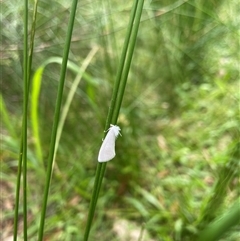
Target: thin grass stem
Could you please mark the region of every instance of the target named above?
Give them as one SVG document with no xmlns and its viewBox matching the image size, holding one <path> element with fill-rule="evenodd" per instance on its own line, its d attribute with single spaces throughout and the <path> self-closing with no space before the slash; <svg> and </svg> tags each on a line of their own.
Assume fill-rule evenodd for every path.
<svg viewBox="0 0 240 241">
<path fill-rule="evenodd" d="M 15 204 L 14 217 L 14 221 L 13 240 L 16 241 L 17 239 L 18 225 L 18 221 L 19 203 L 20 195 L 21 179 L 22 167 L 22 163 L 23 143 L 23 138 L 21 137 L 20 149 L 19 153 L 18 164 L 18 168 L 17 179 L 15 195 Z"/>
<path fill-rule="evenodd" d="M 23 124 L 22 129 L 23 147 L 22 151 L 23 177 L 23 217 L 24 227 L 23 225 L 24 240 L 28 240 L 27 233 L 27 226 L 28 228 L 27 221 L 27 170 L 27 123 L 27 118 L 28 98 L 28 81 L 29 77 L 28 64 L 28 0 L 25 0 L 24 5 L 24 66 L 23 75 L 24 81 L 24 92 L 23 113 Z M 20 160 L 21 158 L 21 152 L 20 154 Z"/>
<path fill-rule="evenodd" d="M 23 166 L 23 199 L 24 221 L 24 240 L 27 240 L 27 181 L 27 117 L 29 90 L 31 68 L 33 53 L 34 43 L 35 29 L 37 13 L 37 7 L 38 1 L 35 1 L 34 10 L 33 20 L 33 24 L 31 30 L 31 38 L 29 56 L 28 53 L 28 0 L 24 1 L 24 70 L 23 74 L 24 82 L 24 92 L 23 115 L 22 132 L 21 139 L 19 156 L 18 165 L 18 169 L 17 180 L 16 191 L 15 198 L 16 196 L 15 205 L 14 222 L 13 241 L 17 240 L 18 223 L 19 203 L 21 182 L 22 164 Z"/>
<path fill-rule="evenodd" d="M 123 74 L 119 91 L 118 97 L 116 101 L 116 107 L 115 105 L 113 116 L 112 123 L 116 123 L 120 110 L 126 85 L 130 67 L 133 55 L 135 44 L 136 46 L 136 40 L 141 18 L 144 1 L 145 0 L 140 0 L 138 4 L 137 8 L 135 11 L 135 21 L 133 26 L 132 27 L 132 31 L 131 38 L 128 45 L 128 51 L 125 65 L 124 66 Z"/>
<path fill-rule="evenodd" d="M 132 57 L 137 34 L 140 21 L 143 4 L 145 0 L 138 1 L 136 0 L 133 4 L 131 12 L 127 31 L 124 43 L 120 61 L 114 86 L 111 103 L 106 121 L 105 129 L 108 129 L 110 123 L 116 124 L 121 105 L 125 89 L 128 74 L 130 67 Z M 99 194 L 107 163 L 98 163 L 96 173 L 92 197 L 90 204 L 88 218 L 85 231 L 84 237 L 84 241 L 87 241 L 89 236 L 90 230 L 96 207 Z M 125 67 L 127 52 L 128 54 L 127 67 Z M 120 85 L 120 83 L 122 80 L 122 74 L 124 77 L 124 83 Z M 119 103 L 116 107 L 116 102 Z M 116 113 L 116 108 L 119 110 Z M 135 32 L 132 33 L 133 28 Z M 114 118 L 112 117 L 115 112 Z M 135 27 L 133 27 L 135 21 Z M 129 43 L 130 45 L 130 51 L 129 48 Z M 135 16 L 137 12 L 137 17 Z M 133 40 L 130 39 L 133 37 Z"/>
<path fill-rule="evenodd" d="M 60 75 L 60 79 L 58 89 L 56 105 L 54 117 L 50 146 L 48 162 L 47 173 L 44 192 L 44 193 L 41 216 L 39 229 L 38 240 L 38 241 L 42 241 L 43 239 L 44 228 L 47 205 L 47 204 L 49 192 L 52 173 L 53 168 L 53 164 L 55 149 L 57 132 L 60 115 L 60 111 L 61 107 L 63 93 L 65 78 L 67 68 L 68 56 L 70 48 L 72 34 L 77 6 L 78 1 L 74 0 L 72 3 L 69 21 L 68 26 L 67 34 L 64 48 L 62 66 Z"/>
</svg>

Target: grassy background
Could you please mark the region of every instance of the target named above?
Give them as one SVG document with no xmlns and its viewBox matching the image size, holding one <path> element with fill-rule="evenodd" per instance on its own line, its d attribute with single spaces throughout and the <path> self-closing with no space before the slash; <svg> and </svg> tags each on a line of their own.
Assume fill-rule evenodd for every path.
<svg viewBox="0 0 240 241">
<path fill-rule="evenodd" d="M 198 227 L 227 211 L 237 198 L 239 193 L 239 181 L 234 171 L 224 172 L 228 166 L 235 167 L 239 159 L 239 152 L 233 149 L 239 139 L 239 70 L 239 7 L 237 1 L 184 1 L 167 1 L 146 1 L 122 107 L 118 123 L 122 130 L 122 137 L 118 137 L 116 149 L 117 157 L 108 164 L 91 233 L 90 240 L 137 240 L 142 236 L 146 236 L 141 240 L 193 240 L 192 235 L 197 232 Z M 105 120 L 110 103 L 111 93 L 131 7 L 131 3 L 103 1 L 81 1 L 78 6 L 69 60 L 80 67 L 93 47 L 98 49 L 77 89 L 64 126 L 58 149 L 49 198 L 45 232 L 46 240 L 81 240 L 85 227 L 87 212 L 92 192 L 98 152 L 101 144 Z M 21 0 L 2 5 L 1 34 L 1 93 L 3 100 L 1 107 L 1 151 L 2 221 L 3 227 L 2 240 L 11 235 L 13 219 L 14 189 L 16 181 L 17 163 L 21 131 L 22 101 L 22 84 L 23 8 Z M 38 228 L 49 146 L 60 67 L 59 63 L 48 63 L 43 71 L 40 95 L 38 99 L 38 126 L 40 133 L 42 157 L 38 154 L 36 147 L 36 137 L 33 133 L 34 120 L 30 118 L 28 143 L 29 221 L 29 237 L 35 239 Z M 35 47 L 33 59 L 32 77 L 41 65 L 52 57 L 61 57 L 66 31 L 70 4 L 65 1 L 39 1 Z M 208 204 L 218 180 L 223 183 L 220 189 L 227 189 L 222 194 L 222 201 L 215 209 L 207 210 L 212 214 L 207 220 L 203 218 Z M 69 68 L 66 79 L 63 103 L 65 102 L 76 73 Z M 221 240 L 236 241 L 238 235 L 236 228 L 224 235 Z M 29 118 L 35 107 L 30 103 Z M 36 87 L 32 82 L 30 96 Z M 230 172 L 232 176 L 226 184 L 226 178 Z"/>
</svg>

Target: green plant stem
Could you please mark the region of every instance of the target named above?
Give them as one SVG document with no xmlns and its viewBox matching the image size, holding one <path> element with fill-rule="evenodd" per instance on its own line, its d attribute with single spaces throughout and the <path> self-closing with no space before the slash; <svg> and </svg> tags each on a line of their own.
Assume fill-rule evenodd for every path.
<svg viewBox="0 0 240 241">
<path fill-rule="evenodd" d="M 134 47 L 136 42 L 136 38 L 138 31 L 144 0 L 139 1 L 135 0 L 131 11 L 130 18 L 126 35 L 122 52 L 119 67 L 117 73 L 116 80 L 114 86 L 112 98 L 106 122 L 105 129 L 108 129 L 110 123 L 116 124 L 121 105 L 124 93 L 127 80 L 128 74 L 130 67 L 133 54 Z M 88 218 L 85 231 L 84 237 L 84 241 L 87 241 L 89 236 L 90 230 L 96 207 L 99 194 L 107 163 L 98 163 L 96 173 L 92 197 L 90 204 Z M 125 61 L 128 64 L 125 68 Z M 127 55 L 127 60 L 125 59 Z M 122 75 L 124 77 L 122 80 Z"/>
<path fill-rule="evenodd" d="M 70 19 L 69 18 L 68 28 L 65 45 L 64 48 L 62 66 L 60 76 L 60 80 L 59 82 L 57 98 L 53 125 L 51 139 L 49 154 L 47 172 L 45 187 L 44 192 L 44 196 L 43 200 L 41 216 L 39 230 L 38 241 L 42 241 L 43 239 L 44 228 L 46 211 L 49 191 L 50 187 L 50 183 L 52 174 L 53 167 L 53 163 L 55 148 L 56 138 L 59 120 L 62 100 L 63 91 L 68 60 L 68 56 L 71 42 L 71 39 L 74 23 L 78 0 L 73 0 L 71 8 Z"/>
<path fill-rule="evenodd" d="M 32 63 L 33 54 L 34 44 L 35 33 L 36 27 L 37 11 L 38 4 L 38 0 L 35 0 L 34 3 L 33 21 L 32 23 L 31 32 L 30 42 L 29 55 L 28 67 L 29 74 L 28 76 L 30 81 L 30 75 Z"/>
<path fill-rule="evenodd" d="M 102 166 L 106 163 L 101 164 L 103 165 L 97 165 L 97 167 L 95 179 L 93 191 L 90 203 L 89 209 L 87 222 L 84 235 L 84 241 L 87 241 L 89 236 L 91 226 L 93 217 L 94 215 L 96 203 L 98 188 L 98 184 L 97 180 L 101 179 L 100 178 L 100 174 L 102 170 Z"/>
<path fill-rule="evenodd" d="M 29 80 L 28 74 L 29 76 L 28 67 L 28 0 L 25 0 L 24 5 L 24 72 L 23 70 L 24 77 L 24 94 L 23 113 L 23 117 L 22 136 L 23 142 L 22 155 L 23 161 L 22 159 L 23 167 L 23 213 L 24 225 L 23 229 L 24 235 L 24 240 L 27 241 L 27 189 L 27 117 L 28 97 L 28 78 Z M 21 154 L 20 152 L 20 156 L 21 158 Z"/>
<path fill-rule="evenodd" d="M 32 60 L 33 56 L 34 42 L 35 33 L 36 25 L 37 14 L 38 0 L 35 0 L 33 16 L 33 19 L 31 31 L 30 45 L 29 54 L 29 58 L 28 67 L 29 73 L 31 72 Z M 36 147 L 37 145 L 37 156 L 40 161 L 41 165 L 43 163 L 42 152 L 40 140 L 40 138 L 38 135 L 35 141 L 37 142 Z M 38 95 L 36 94 L 38 93 L 36 90 L 34 94 Z M 37 113 L 36 114 L 36 118 L 38 118 Z M 37 129 L 38 129 L 38 126 L 34 127 Z M 30 79 L 30 73 L 29 75 L 29 81 Z M 29 82 L 29 87 L 30 85 L 30 80 Z M 36 130 L 37 134 L 39 133 Z M 37 95 L 36 99 L 38 97 Z M 39 87 L 40 89 L 40 86 Z"/>
<path fill-rule="evenodd" d="M 134 23 L 135 16 L 137 8 L 138 1 L 135 0 L 134 4 L 133 4 L 130 16 L 130 18 L 123 47 L 120 60 L 119 65 L 117 72 L 116 78 L 113 91 L 112 98 L 108 113 L 105 129 L 106 130 L 108 129 L 110 124 L 116 124 L 116 120 L 115 122 L 112 122 L 113 113 L 114 113 L 115 106 L 117 99 L 119 88 L 126 59 L 126 57 L 132 32 L 132 28 Z"/>
<path fill-rule="evenodd" d="M 18 161 L 18 167 L 17 180 L 15 196 L 15 202 L 14 219 L 14 223 L 13 240 L 15 241 L 17 240 L 18 222 L 18 218 L 19 204 L 21 180 L 22 166 L 22 162 L 23 144 L 23 138 L 21 137 L 20 149 Z"/>
<path fill-rule="evenodd" d="M 110 123 L 116 124 L 117 120 L 120 110 L 127 81 L 128 74 L 130 69 L 131 61 L 133 56 L 134 48 L 136 43 L 136 39 L 139 27 L 142 11 L 144 0 L 136 1 L 132 9 L 130 17 L 130 21 L 123 48 L 123 52 L 120 61 L 120 65 L 119 70 L 117 74 L 116 84 L 114 87 L 113 97 L 112 100 L 106 124 L 106 129 L 109 127 Z M 102 165 L 101 174 L 100 176 L 101 180 L 98 186 L 98 190 L 97 195 L 99 194 L 103 177 L 105 172 L 106 165 Z M 112 120 L 109 122 L 108 124 L 108 120 Z M 116 98 L 114 96 L 117 95 Z"/>
<path fill-rule="evenodd" d="M 28 57 L 28 0 L 24 1 L 24 77 L 23 75 L 24 81 L 24 93 L 23 116 L 22 133 L 21 137 L 20 148 L 18 163 L 18 169 L 17 180 L 16 191 L 15 198 L 16 196 L 15 205 L 14 222 L 13 241 L 17 241 L 18 221 L 19 203 L 21 182 L 22 164 L 23 166 L 23 199 L 24 221 L 24 240 L 27 240 L 27 115 L 28 105 L 30 74 L 31 67 L 33 54 L 34 42 L 35 30 L 37 11 L 37 7 L 38 1 L 35 1 L 34 13 L 33 18 L 33 23 L 31 31 L 31 39 L 29 55 Z"/>
<path fill-rule="evenodd" d="M 144 1 L 145 0 L 140 0 L 138 3 L 138 5 L 136 11 L 136 15 L 134 24 L 132 28 L 133 28 L 128 50 L 126 61 L 126 64 L 124 65 L 123 76 L 121 82 L 120 89 L 113 115 L 112 123 L 116 123 L 120 110 L 121 105 L 123 98 L 124 93 L 130 68 L 134 50 L 134 48 L 136 44 L 136 40 L 141 18 Z"/>
</svg>

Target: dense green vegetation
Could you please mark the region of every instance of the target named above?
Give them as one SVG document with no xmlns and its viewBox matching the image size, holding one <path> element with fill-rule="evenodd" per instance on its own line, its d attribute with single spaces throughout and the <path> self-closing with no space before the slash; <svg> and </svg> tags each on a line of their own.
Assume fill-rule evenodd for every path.
<svg viewBox="0 0 240 241">
<path fill-rule="evenodd" d="M 126 240 L 133 241 L 185 241 L 206 240 L 237 241 L 239 237 L 239 223 L 235 215 L 240 213 L 239 204 L 239 124 L 239 5 L 237 0 L 231 1 L 204 0 L 166 1 L 145 1 L 132 62 L 118 120 L 122 135 L 116 142 L 116 157 L 108 163 L 99 196 L 89 240 L 118 241 Z M 70 49 L 58 129 L 57 148 L 49 194 L 44 233 L 45 240 L 83 240 L 97 166 L 97 156 L 102 140 L 107 116 L 132 6 L 132 1 L 84 1 L 78 3 Z M 63 55 L 71 4 L 67 1 L 45 1 L 39 1 L 35 28 L 35 39 L 29 88 L 27 181 L 28 185 L 28 240 L 37 240 L 48 161 L 50 142 Z M 3 240 L 12 235 L 19 152 L 21 143 L 24 93 L 23 75 L 24 63 L 23 35 L 24 31 L 24 10 L 22 0 L 2 3 L 1 34 L 1 150 L 1 193 Z M 23 193 L 21 188 L 19 218 L 19 241 L 23 236 Z M 29 29 L 31 29 L 34 5 L 29 7 Z"/>
</svg>

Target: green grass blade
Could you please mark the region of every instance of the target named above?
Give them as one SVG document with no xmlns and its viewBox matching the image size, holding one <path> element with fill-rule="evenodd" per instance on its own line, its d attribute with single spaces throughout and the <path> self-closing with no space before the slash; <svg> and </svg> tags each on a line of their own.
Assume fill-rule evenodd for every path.
<svg viewBox="0 0 240 241">
<path fill-rule="evenodd" d="M 44 70 L 44 66 L 40 66 L 42 67 L 38 68 L 33 77 L 32 89 L 31 100 L 31 117 L 32 131 L 34 139 L 34 143 L 36 148 L 36 152 L 37 158 L 39 163 L 43 164 L 43 157 L 41 143 L 39 132 L 39 124 L 38 111 L 39 97 L 41 86 L 41 80 L 42 74 Z"/>
<path fill-rule="evenodd" d="M 21 182 L 22 164 L 23 166 L 23 202 L 24 230 L 24 240 L 27 240 L 27 226 L 28 228 L 27 221 L 27 115 L 28 105 L 29 87 L 30 73 L 32 61 L 33 53 L 34 41 L 35 31 L 35 27 L 37 12 L 37 5 L 38 1 L 35 1 L 33 20 L 31 39 L 29 55 L 28 54 L 28 0 L 24 1 L 24 67 L 23 71 L 24 85 L 24 92 L 23 113 L 23 117 L 22 132 L 21 139 L 19 156 L 18 163 L 18 169 L 16 189 L 15 197 L 16 197 L 15 203 L 14 222 L 13 241 L 17 240 L 18 222 L 19 202 Z"/>
<path fill-rule="evenodd" d="M 23 167 L 23 215 L 24 225 L 23 229 L 24 235 L 24 240 L 27 240 L 27 188 L 27 117 L 28 97 L 28 81 L 29 77 L 28 64 L 28 0 L 25 0 L 24 5 L 24 68 L 23 72 L 24 76 L 24 92 L 23 113 L 23 123 L 22 130 L 23 146 L 22 155 L 23 161 L 22 159 Z M 21 152 L 20 155 L 21 157 Z"/>
<path fill-rule="evenodd" d="M 97 165 L 97 167 L 95 179 L 93 190 L 93 191 L 90 203 L 89 209 L 87 222 L 84 235 L 84 241 L 87 241 L 89 236 L 90 231 L 93 218 L 95 210 L 96 203 L 98 190 L 99 189 L 98 184 L 99 186 L 100 175 L 103 169 L 102 167 L 105 163 L 101 164 L 103 165 Z"/>
<path fill-rule="evenodd" d="M 136 42 L 136 38 L 140 21 L 144 0 L 140 1 L 135 1 L 132 8 L 130 18 L 123 48 L 119 66 L 113 91 L 112 99 L 107 118 L 106 122 L 105 129 L 108 129 L 110 123 L 116 124 L 121 105 L 125 89 L 128 74 L 130 67 L 133 54 L 134 47 Z M 88 239 L 95 210 L 100 190 L 106 167 L 107 163 L 98 163 L 97 167 L 96 174 L 92 196 L 91 202 L 90 204 L 88 218 L 85 231 L 84 237 L 84 241 L 87 241 Z M 122 75 L 125 77 L 122 79 Z"/>
<path fill-rule="evenodd" d="M 22 164 L 23 158 L 22 160 L 23 146 L 23 138 L 21 138 L 20 151 L 18 161 L 18 168 L 17 179 L 15 195 L 15 204 L 14 217 L 14 221 L 13 240 L 15 241 L 17 240 L 18 224 L 18 220 L 19 204 L 20 194 L 21 178 L 22 168 Z"/>
<path fill-rule="evenodd" d="M 215 218 L 215 215 L 218 210 L 222 205 L 226 196 L 227 189 L 232 179 L 236 176 L 236 172 L 238 169 L 240 142 L 236 141 L 233 145 L 230 151 L 231 154 L 231 158 L 220 171 L 218 180 L 210 198 L 207 204 L 202 213 L 202 217 L 200 221 L 198 226 L 202 229 L 204 227 L 209 223 Z"/>
<path fill-rule="evenodd" d="M 63 107 L 62 114 L 60 119 L 58 128 L 57 133 L 55 151 L 54 155 L 54 159 L 55 161 L 56 152 L 57 152 L 60 139 L 62 132 L 63 127 L 71 104 L 75 93 L 79 84 L 86 69 L 93 57 L 96 53 L 98 49 L 97 47 L 96 47 L 91 50 L 86 58 L 83 63 L 81 67 L 81 71 L 79 71 L 71 87 L 67 97 L 66 102 Z"/>
<path fill-rule="evenodd" d="M 227 232 L 234 226 L 240 223 L 240 218 L 239 220 L 240 214 L 240 210 L 239 201 L 237 201 L 223 216 L 216 221 L 211 224 L 199 234 L 199 239 L 198 237 L 197 241 L 216 241 L 220 239 L 223 234 Z"/>
<path fill-rule="evenodd" d="M 36 152 L 37 157 L 41 164 L 43 162 L 43 158 L 41 141 L 39 130 L 39 119 L 38 114 L 39 98 L 41 87 L 42 80 L 42 76 L 43 72 L 48 64 L 54 63 L 61 64 L 62 62 L 62 58 L 58 57 L 52 57 L 44 61 L 44 62 L 35 72 L 33 77 L 31 100 L 31 118 L 32 130 Z M 77 73 L 77 77 L 76 77 L 74 85 L 73 84 L 74 89 L 69 92 L 72 92 L 70 96 L 73 97 L 72 94 L 74 94 L 73 90 L 76 91 L 77 83 L 80 83 L 77 81 L 80 81 L 83 74 L 85 78 L 90 81 L 90 77 L 84 72 L 85 66 L 87 68 L 85 60 L 81 69 L 77 65 L 70 61 L 68 61 L 67 67 L 75 73 Z M 58 128 L 60 129 L 64 127 L 63 126 L 61 127 L 64 121 L 63 118 L 67 118 L 66 117 L 61 116 L 61 117 Z M 68 111 L 69 105 L 68 108 L 64 107 L 63 110 L 63 114 L 61 115 L 65 115 Z M 57 151 L 59 139 L 60 137 L 57 136 L 56 146 L 55 151 Z M 92 55 L 91 53 L 88 58 L 86 59 L 87 63 L 89 63 L 89 59 Z M 94 48 L 92 53 L 97 49 Z M 68 99 L 67 101 L 73 101 L 69 99 Z M 58 135 L 62 132 L 60 130 L 60 132 Z"/>
<path fill-rule="evenodd" d="M 31 30 L 30 44 L 29 49 L 29 57 L 28 66 L 29 76 L 28 76 L 30 80 L 30 75 L 32 64 L 33 52 L 34 46 L 34 42 L 36 26 L 37 14 L 38 0 L 35 0 L 34 3 L 33 18 Z"/>
<path fill-rule="evenodd" d="M 17 136 L 17 135 L 14 129 L 12 123 L 11 125 L 10 119 L 7 108 L 6 107 L 4 100 L 1 94 L 0 95 L 0 111 L 2 118 L 3 121 L 10 135 L 16 140 L 18 139 Z"/>
<path fill-rule="evenodd" d="M 129 43 L 131 37 L 133 24 L 134 22 L 136 11 L 137 11 L 138 1 L 135 1 L 132 7 L 130 18 L 123 47 L 120 60 L 119 65 L 117 72 L 116 78 L 113 90 L 112 98 L 109 110 L 105 127 L 106 131 L 109 127 L 109 126 L 111 123 L 116 124 L 116 121 L 112 123 L 112 119 L 116 102 L 119 89 L 120 83 L 122 76 L 126 59 L 127 51 L 128 51 Z"/>
<path fill-rule="evenodd" d="M 36 148 L 36 152 L 38 160 L 42 163 L 42 153 L 41 140 L 39 130 L 38 106 L 39 104 L 39 96 L 41 87 L 42 77 L 43 72 L 48 64 L 52 63 L 56 63 L 61 64 L 62 58 L 56 57 L 52 57 L 45 61 L 36 71 L 33 77 L 32 91 L 31 98 L 31 119 L 34 141 Z M 68 64 L 68 68 L 78 74 L 72 86 L 70 91 L 65 105 L 63 109 L 58 128 L 58 132 L 56 142 L 55 152 L 57 151 L 58 147 L 59 140 L 61 135 L 61 133 L 66 116 L 74 94 L 83 74 L 85 78 L 89 79 L 90 77 L 86 75 L 85 70 L 91 59 L 98 49 L 94 48 L 89 54 L 89 55 L 83 63 L 83 64 L 79 71 L 79 67 L 77 65 L 69 61 Z"/>
<path fill-rule="evenodd" d="M 132 59 L 138 31 L 143 8 L 144 0 L 142 0 L 138 2 L 138 5 L 136 11 L 135 21 L 132 29 L 132 33 L 131 38 L 129 42 L 128 52 L 126 60 L 126 63 L 124 67 L 122 80 L 121 83 L 119 90 L 119 92 L 115 108 L 114 107 L 114 112 L 113 116 L 112 123 L 116 123 L 120 110 L 121 105 L 123 98 L 124 93 L 128 75 Z"/>
<path fill-rule="evenodd" d="M 120 66 L 117 75 L 116 83 L 114 87 L 112 100 L 107 119 L 106 124 L 106 129 L 109 127 L 110 123 L 116 124 L 117 120 L 119 114 L 124 93 L 131 62 L 133 56 L 134 48 L 136 43 L 136 39 L 139 27 L 142 11 L 144 0 L 139 2 L 137 0 L 134 5 L 130 16 L 130 20 L 126 37 L 124 44 L 123 51 L 120 61 Z M 102 180 L 105 172 L 106 164 L 102 163 L 103 169 L 100 176 Z M 98 190 L 97 195 L 98 196 L 100 189 L 102 181 L 101 181 L 98 186 Z M 108 123 L 109 119 L 111 121 Z"/>
<path fill-rule="evenodd" d="M 46 211 L 47 207 L 47 203 L 50 186 L 51 177 L 52 175 L 53 161 L 55 150 L 56 138 L 59 120 L 62 100 L 63 91 L 68 60 L 68 56 L 71 42 L 71 38 L 73 29 L 76 10 L 78 1 L 74 0 L 72 3 L 69 22 L 68 27 L 66 39 L 64 48 L 62 65 L 58 90 L 57 97 L 54 119 L 51 138 L 48 163 L 46 181 L 45 185 L 43 202 L 42 207 L 41 217 L 39 229 L 38 241 L 42 241 L 43 239 L 44 228 Z"/>
</svg>

